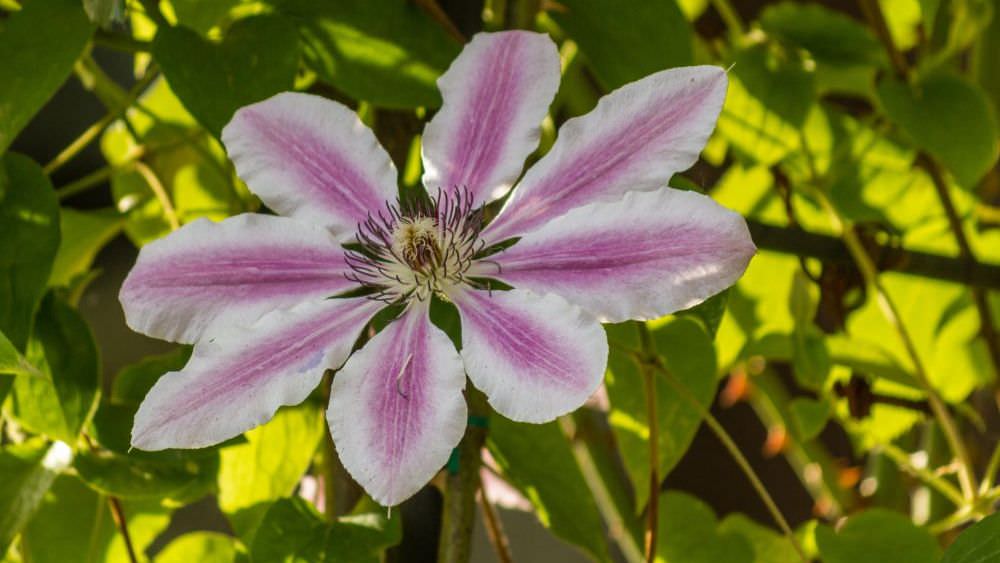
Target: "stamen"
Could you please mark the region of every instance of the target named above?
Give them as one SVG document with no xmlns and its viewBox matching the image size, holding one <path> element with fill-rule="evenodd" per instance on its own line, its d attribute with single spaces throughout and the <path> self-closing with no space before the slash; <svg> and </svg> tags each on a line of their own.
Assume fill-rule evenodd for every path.
<svg viewBox="0 0 1000 563">
<path fill-rule="evenodd" d="M 369 215 L 358 227 L 356 238 L 358 249 L 348 249 L 347 262 L 351 269 L 348 279 L 374 290 L 369 297 L 388 303 L 395 303 L 410 299 L 426 300 L 435 294 L 443 296 L 447 287 L 471 283 L 465 276 L 476 256 L 486 245 L 479 238 L 483 217 L 481 209 L 473 209 L 474 201 L 467 189 L 446 190 L 439 189 L 434 198 L 420 197 L 397 201 Z"/>
<path fill-rule="evenodd" d="M 397 392 L 406 399 L 410 397 L 402 390 L 401 386 L 401 382 L 407 368 L 412 360 L 413 354 L 411 353 L 407 355 L 407 356 L 395 379 L 396 379 L 396 384 Z"/>
</svg>

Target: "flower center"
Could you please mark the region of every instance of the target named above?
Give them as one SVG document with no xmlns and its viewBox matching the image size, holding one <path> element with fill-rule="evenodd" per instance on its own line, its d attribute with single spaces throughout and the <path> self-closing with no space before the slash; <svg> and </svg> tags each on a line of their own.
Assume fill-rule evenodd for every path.
<svg viewBox="0 0 1000 563">
<path fill-rule="evenodd" d="M 347 277 L 363 286 L 374 290 L 370 297 L 390 303 L 411 299 L 426 300 L 435 294 L 445 298 L 449 287 L 472 283 L 465 276 L 475 256 L 485 246 L 479 237 L 482 220 L 480 210 L 472 210 L 472 198 L 467 192 L 449 193 L 441 191 L 435 198 L 415 203 L 387 204 L 386 210 L 371 214 L 365 222 L 359 226 L 356 238 L 358 247 L 347 250 L 347 260 L 353 271 Z"/>
</svg>

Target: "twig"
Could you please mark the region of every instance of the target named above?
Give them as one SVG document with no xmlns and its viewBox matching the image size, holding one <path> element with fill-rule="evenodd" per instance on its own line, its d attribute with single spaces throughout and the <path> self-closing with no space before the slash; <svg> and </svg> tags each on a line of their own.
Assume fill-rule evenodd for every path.
<svg viewBox="0 0 1000 563">
<path fill-rule="evenodd" d="M 902 321 L 895 304 L 885 289 L 879 277 L 877 268 L 854 229 L 838 212 L 823 190 L 813 188 L 811 193 L 828 215 L 835 230 L 839 232 L 867 285 L 875 292 L 878 304 L 884 316 L 900 339 L 914 367 L 914 379 L 926 394 L 933 414 L 940 424 L 951 449 L 960 464 L 959 479 L 963 494 L 968 499 L 975 499 L 974 479 L 971 462 L 954 421 L 937 392 L 931 384 L 921 358 L 908 330 Z"/>
<path fill-rule="evenodd" d="M 961 492 L 950 483 L 925 468 L 918 468 L 911 462 L 907 453 L 890 443 L 879 444 L 883 452 L 890 458 L 903 470 L 917 478 L 925 484 L 933 488 L 943 495 L 957 507 L 961 507 L 966 504 Z"/>
<path fill-rule="evenodd" d="M 481 510 L 483 514 L 486 527 L 487 534 L 500 563 L 513 563 L 513 559 L 510 551 L 509 542 L 498 516 L 493 506 L 487 496 L 485 488 L 480 488 L 478 499 Z"/>
<path fill-rule="evenodd" d="M 873 252 L 879 256 L 880 269 L 989 289 L 1000 289 L 1000 265 L 966 261 L 934 254 L 908 250 L 894 246 L 871 246 Z M 851 253 L 841 238 L 795 229 L 773 225 L 750 219 L 746 220 L 755 244 L 762 249 L 832 262 L 852 263 Z"/>
<path fill-rule="evenodd" d="M 558 419 L 563 433 L 570 441 L 572 452 L 586 483 L 608 529 L 609 536 L 617 543 L 627 563 L 639 563 L 643 561 L 643 555 L 634 538 L 626 526 L 623 519 L 614 502 L 586 445 L 573 439 L 575 432 L 575 424 L 571 416 L 563 416 Z"/>
<path fill-rule="evenodd" d="M 725 429 L 711 413 L 692 393 L 689 389 L 658 361 L 650 362 L 643 358 L 636 358 L 640 361 L 645 361 L 664 375 L 664 379 L 688 402 L 698 411 L 710 429 L 717 437 L 748 479 L 767 509 L 803 562 L 808 563 L 809 559 L 782 513 L 751 465 Z"/>
<path fill-rule="evenodd" d="M 945 180 L 944 173 L 939 163 L 927 153 L 922 152 L 917 156 L 916 165 L 926 171 L 931 178 L 936 190 L 938 197 L 947 216 L 950 228 L 957 242 L 960 256 L 966 267 L 975 262 L 976 258 L 963 228 L 962 223 L 948 189 L 948 185 Z M 980 318 L 981 332 L 993 365 L 995 375 L 1000 378 L 1000 337 L 997 330 L 988 301 L 987 294 L 982 288 L 971 287 L 972 296 Z"/>
<path fill-rule="evenodd" d="M 471 551 L 471 541 L 475 518 L 476 492 L 480 485 L 479 474 L 482 447 L 485 441 L 487 430 L 483 424 L 469 424 L 458 448 L 458 471 L 449 471 L 445 478 L 444 508 L 442 518 L 438 557 L 438 563 L 468 563 Z M 490 411 L 485 398 L 479 390 L 469 389 L 467 396 L 470 421 L 474 417 L 486 417 Z"/>
<path fill-rule="evenodd" d="M 723 21 L 727 29 L 730 33 L 736 39 L 743 37 L 745 33 L 743 24 L 737 12 L 728 0 L 711 0 L 712 5 Z"/>
<path fill-rule="evenodd" d="M 89 127 L 76 139 L 47 164 L 42 168 L 45 174 L 50 175 L 73 158 L 99 135 L 133 103 L 157 76 L 158 72 L 147 72 L 145 76 L 130 89 L 122 102 L 119 106 L 109 110 L 107 114 Z"/>
<path fill-rule="evenodd" d="M 905 58 L 901 52 L 897 49 L 881 9 L 876 0 L 859 0 L 860 7 L 865 17 L 874 29 L 879 39 L 882 43 L 890 59 L 891 64 L 895 73 L 899 78 L 904 79 L 908 76 L 908 66 Z"/>
<path fill-rule="evenodd" d="M 436 22 L 453 38 L 460 43 L 464 44 L 467 41 L 465 37 L 458 29 L 447 14 L 439 5 L 436 0 L 411 0 L 416 4 Z"/>
<path fill-rule="evenodd" d="M 133 36 L 109 31 L 102 29 L 98 29 L 93 36 L 93 41 L 95 45 L 132 53 L 142 53 L 151 51 L 152 45 L 151 41 L 145 41 L 137 39 Z"/>
<path fill-rule="evenodd" d="M 108 496 L 109 505 L 115 522 L 121 534 L 131 563 L 138 563 L 139 561 L 132 542 L 129 532 L 123 509 L 119 500 L 113 496 Z"/>
<path fill-rule="evenodd" d="M 645 362 L 640 365 L 645 386 L 647 413 L 649 452 L 649 496 L 647 506 L 647 521 L 644 539 L 644 550 L 647 563 L 653 563 L 656 557 L 658 528 L 658 521 L 660 480 L 658 472 L 658 427 L 656 390 L 654 374 Z M 651 338 L 645 323 L 637 323 L 642 353 L 648 358 L 655 358 Z"/>
<path fill-rule="evenodd" d="M 135 168 L 144 178 L 163 208 L 165 215 L 172 230 L 177 230 L 180 226 L 179 218 L 167 192 L 165 188 L 153 170 L 142 161 L 135 161 L 133 164 Z"/>
</svg>

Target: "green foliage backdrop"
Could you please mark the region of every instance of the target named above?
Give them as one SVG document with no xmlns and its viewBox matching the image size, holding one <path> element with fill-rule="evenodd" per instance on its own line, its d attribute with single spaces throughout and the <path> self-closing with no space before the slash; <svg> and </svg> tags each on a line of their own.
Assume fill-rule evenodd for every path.
<svg viewBox="0 0 1000 563">
<path fill-rule="evenodd" d="M 590 110 L 602 94 L 658 70 L 696 63 L 727 67 L 731 84 L 717 129 L 695 167 L 671 180 L 674 187 L 701 191 L 746 217 L 760 251 L 737 285 L 691 310 L 659 320 L 606 326 L 612 347 L 603 398 L 549 425 L 524 425 L 494 416 L 485 431 L 483 511 L 449 512 L 444 528 L 496 513 L 490 497 L 512 497 L 554 535 L 593 561 L 734 562 L 1000 562 L 998 381 L 1000 361 L 1000 190 L 997 113 L 1000 104 L 1000 14 L 994 0 L 900 0 L 737 2 L 726 0 L 491 0 L 475 3 L 398 0 L 0 0 L 0 555 L 5 563 L 132 561 L 408 561 L 405 518 L 368 500 L 337 464 L 323 421 L 324 390 L 239 438 L 200 451 L 130 451 L 129 432 L 137 406 L 158 377 L 185 364 L 189 348 L 141 359 L 117 373 L 102 373 L 98 346 L 78 305 L 101 273 L 93 264 L 100 251 L 122 235 L 137 248 L 199 218 L 218 219 L 261 208 L 233 170 L 218 137 L 235 109 L 285 90 L 309 91 L 349 104 L 375 131 L 396 162 L 404 189 L 413 189 L 420 179 L 420 129 L 441 102 L 435 82 L 472 32 L 515 28 L 545 31 L 559 44 L 563 77 L 534 160 L 548 150 L 562 121 Z M 718 510 L 671 485 L 670 474 L 683 458 L 698 464 L 699 450 L 690 446 L 702 426 L 720 440 L 745 479 L 734 486 L 760 506 L 766 521 Z M 61 86 L 77 81 L 107 112 L 46 163 L 9 149 Z M 785 461 L 812 506 L 811 517 L 791 519 L 747 461 L 748 446 Z M 227 529 L 164 534 L 177 510 L 205 498 L 224 516 Z M 715 415 L 737 404 L 746 404 L 769 433 L 764 444 L 736 444 Z M 479 476 L 477 456 L 431 483 L 449 495 L 475 494 Z M 87 146 L 99 145 L 104 165 L 68 182 L 52 178 Z M 130 58 L 132 76 L 124 83 L 96 62 L 111 51 Z M 502 531 L 490 526 L 498 558 L 510 556 Z M 469 557 L 462 547 L 441 552 L 447 562 Z M 513 537 L 513 560 L 530 559 Z M 112 205 L 95 209 L 84 192 Z"/>
</svg>

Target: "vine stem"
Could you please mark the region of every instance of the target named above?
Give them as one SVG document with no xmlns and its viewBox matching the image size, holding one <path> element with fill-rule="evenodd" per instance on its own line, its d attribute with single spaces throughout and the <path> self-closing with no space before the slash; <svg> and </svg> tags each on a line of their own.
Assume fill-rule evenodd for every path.
<svg viewBox="0 0 1000 563">
<path fill-rule="evenodd" d="M 484 424 L 473 424 L 469 423 L 457 450 L 458 462 L 457 471 L 449 467 L 445 478 L 444 501 L 438 555 L 438 563 L 467 563 L 470 559 L 472 534 L 475 520 L 476 493 L 480 486 L 479 476 L 481 461 L 481 451 L 485 442 L 487 430 Z M 466 397 L 470 422 L 487 417 L 490 412 L 484 395 L 476 389 L 469 388 Z"/>
<path fill-rule="evenodd" d="M 710 429 L 717 437 L 748 479 L 788 541 L 804 563 L 808 563 L 809 559 L 797 538 L 775 502 L 746 458 L 721 424 L 687 387 L 658 361 L 652 361 L 648 358 L 638 358 L 640 362 L 645 362 L 661 373 L 666 381 L 688 402 L 698 411 Z"/>
<path fill-rule="evenodd" d="M 513 563 L 513 558 L 510 551 L 509 542 L 499 518 L 495 510 L 486 493 L 486 489 L 481 487 L 478 496 L 479 505 L 483 515 L 488 537 L 494 549 L 498 560 L 502 563 Z"/>
<path fill-rule="evenodd" d="M 125 517 L 124 512 L 119 499 L 113 496 L 107 496 L 109 504 L 115 522 L 121 534 L 131 563 L 138 563 L 139 561 L 132 542 Z"/>
<path fill-rule="evenodd" d="M 964 266 L 967 267 L 976 262 L 976 257 L 963 228 L 962 223 L 950 194 L 941 165 L 930 155 L 921 151 L 917 158 L 916 165 L 926 171 L 931 178 L 939 199 L 948 219 L 950 228 L 957 242 L 961 259 L 965 262 Z M 1000 378 L 1000 339 L 987 298 L 986 292 L 983 288 L 972 286 L 970 289 L 980 318 L 981 330 L 996 376 Z"/>
<path fill-rule="evenodd" d="M 890 443 L 878 444 L 883 452 L 897 464 L 900 468 L 914 476 L 927 485 L 935 489 L 958 507 L 963 507 L 966 503 L 961 492 L 950 483 L 925 468 L 916 467 L 910 460 L 908 455 L 901 449 Z"/>
<path fill-rule="evenodd" d="M 644 550 L 647 563 L 655 562 L 657 547 L 660 480 L 658 472 L 658 426 L 656 388 L 654 375 L 644 362 L 641 369 L 645 385 L 647 413 L 649 452 L 649 491 L 647 509 L 647 521 L 644 539 Z M 641 322 L 637 324 L 642 352 L 647 358 L 655 358 L 651 339 L 647 326 Z"/>
<path fill-rule="evenodd" d="M 644 561 L 643 555 L 626 525 L 586 445 L 575 439 L 576 427 L 571 415 L 558 418 L 563 433 L 570 441 L 571 450 L 584 478 L 586 484 L 608 529 L 609 536 L 617 543 L 627 563 L 639 563 Z"/>
<path fill-rule="evenodd" d="M 115 120 L 119 118 L 135 101 L 157 76 L 157 72 L 153 71 L 148 73 L 132 86 L 119 106 L 111 109 L 101 118 L 89 127 L 42 168 L 44 173 L 51 176 L 55 171 L 74 158 L 85 148 Z"/>
<path fill-rule="evenodd" d="M 927 395 L 932 412 L 941 425 L 950 448 L 958 460 L 960 467 L 958 475 L 963 495 L 967 500 L 974 500 L 976 496 L 970 459 L 953 419 L 931 383 L 912 337 L 903 322 L 894 301 L 890 297 L 879 277 L 877 268 L 854 229 L 839 213 L 824 192 L 818 188 L 809 191 L 829 216 L 834 227 L 839 233 L 852 256 L 865 282 L 876 294 L 878 304 L 885 318 L 896 332 L 913 364 L 915 380 Z"/>
</svg>

